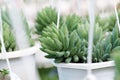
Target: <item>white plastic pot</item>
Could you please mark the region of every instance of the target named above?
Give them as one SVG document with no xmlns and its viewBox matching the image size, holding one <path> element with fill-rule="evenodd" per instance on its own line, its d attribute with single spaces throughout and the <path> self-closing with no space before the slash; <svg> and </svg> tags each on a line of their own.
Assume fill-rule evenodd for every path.
<svg viewBox="0 0 120 80">
<path fill-rule="evenodd" d="M 85 63 L 80 63 L 82 64 L 76 63 L 71 63 L 65 64 L 67 63 L 62 63 L 58 64 L 54 63 L 55 66 L 57 67 L 59 76 L 59 80 L 84 80 L 87 75 L 87 69 L 90 68 L 91 68 L 94 75 L 96 76 L 97 80 L 114 80 L 114 71 L 115 73 L 114 68 L 114 62 L 112 61 L 107 61 L 109 62 L 94 63 L 93 63 L 90 65 L 89 65 Z"/>
<path fill-rule="evenodd" d="M 16 73 L 21 79 L 22 80 L 39 80 L 39 79 L 36 68 L 35 59 L 34 55 L 37 51 L 38 53 L 39 47 L 38 46 L 34 46 L 34 47 L 29 48 L 17 51 L 12 52 L 8 52 L 7 55 L 8 59 L 9 58 L 12 69 L 12 71 Z M 6 68 L 5 69 L 7 68 L 7 64 L 5 58 L 1 53 L 0 56 L 0 69 Z"/>
</svg>

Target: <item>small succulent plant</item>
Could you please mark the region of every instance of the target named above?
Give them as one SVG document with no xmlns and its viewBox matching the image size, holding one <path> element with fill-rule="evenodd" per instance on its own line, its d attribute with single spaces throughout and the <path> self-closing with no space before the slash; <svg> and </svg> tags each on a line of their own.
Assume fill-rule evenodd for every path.
<svg viewBox="0 0 120 80">
<path fill-rule="evenodd" d="M 116 70 L 115 75 L 115 79 L 113 80 L 120 80 L 120 46 L 119 46 L 115 48 L 114 48 L 112 52 L 112 55 L 111 55 L 115 63 L 115 70 L 116 68 L 115 72 Z"/>
<path fill-rule="evenodd" d="M 36 25 L 37 34 L 41 35 L 40 37 L 40 41 L 42 46 L 41 50 L 49 54 L 45 56 L 48 58 L 54 58 L 55 60 L 55 62 L 64 62 L 68 63 L 71 62 L 82 63 L 87 62 L 87 57 L 88 43 L 89 25 L 90 25 L 87 17 L 84 19 L 74 14 L 73 15 L 63 16 L 61 18 L 60 24 L 59 28 L 56 27 L 57 21 L 57 12 L 54 8 L 48 7 L 47 7 L 37 14 Z M 116 26 L 114 29 L 115 24 L 116 24 L 115 20 L 115 16 L 112 15 L 111 17 L 105 19 L 99 18 L 101 17 L 96 17 L 97 22 L 94 28 L 94 30 L 93 55 L 92 61 L 95 62 L 101 62 L 110 60 L 110 55 L 112 50 L 118 46 L 120 45 L 120 35 L 118 35 L 118 30 Z M 104 35 L 107 33 L 109 33 L 108 35 Z"/>
<path fill-rule="evenodd" d="M 109 17 L 101 18 L 100 16 L 96 16 L 96 22 L 98 22 L 100 24 L 104 31 L 112 31 L 116 24 L 116 18 L 115 14 L 111 14 Z M 120 20 L 120 10 L 118 10 L 118 15 Z"/>
<path fill-rule="evenodd" d="M 39 12 L 38 13 L 36 19 L 36 33 L 39 35 L 41 35 L 43 29 L 46 28 L 46 27 L 51 25 L 52 23 L 57 24 L 57 12 L 54 8 L 50 7 L 47 7 L 41 10 L 43 11 Z M 60 16 L 60 28 L 61 26 L 61 25 L 66 24 L 66 25 L 68 28 L 68 29 L 70 32 L 77 28 L 79 22 L 80 24 L 81 20 L 80 17 L 74 14 L 66 16 Z"/>
<path fill-rule="evenodd" d="M 26 33 L 30 46 L 33 46 L 34 44 L 34 42 L 32 38 L 31 37 L 31 33 L 32 31 L 30 29 L 26 18 L 22 11 L 21 11 L 20 15 L 23 23 L 24 28 L 26 32 Z M 12 30 L 11 26 L 12 28 L 12 22 L 11 22 L 9 14 L 8 9 L 4 10 L 2 10 L 2 18 L 3 22 L 5 22 L 8 26 L 9 24 L 9 26 Z"/>
<path fill-rule="evenodd" d="M 38 13 L 36 17 L 36 33 L 40 35 L 41 35 L 43 29 L 48 26 L 52 24 L 53 23 L 57 24 L 57 12 L 54 8 L 50 7 L 47 7 L 43 9 L 39 12 Z M 96 22 L 99 23 L 99 24 L 102 28 L 104 32 L 108 31 L 112 31 L 114 27 L 116 24 L 116 18 L 115 14 L 113 14 L 108 17 L 102 18 L 98 15 L 97 17 L 96 15 Z M 60 19 L 61 17 L 60 21 L 60 25 L 63 25 L 65 23 L 68 27 L 68 29 L 71 33 L 71 30 L 74 30 L 77 26 L 78 22 L 81 23 L 79 22 L 85 21 L 85 20 L 81 20 L 79 16 L 73 15 L 70 15 L 66 16 L 61 16 Z M 118 11 L 119 16 L 120 18 L 120 11 Z M 89 17 L 86 17 L 87 19 L 85 19 L 88 20 L 88 18 Z"/>
<path fill-rule="evenodd" d="M 14 36 L 12 31 L 10 27 L 7 23 L 4 22 L 3 25 L 3 36 L 6 49 L 8 52 L 11 51 L 15 51 L 16 49 L 16 44 Z M 1 50 L 1 42 L 0 44 L 0 52 Z"/>
<path fill-rule="evenodd" d="M 0 70 L 0 80 L 10 80 L 9 73 L 9 71 L 5 69 L 1 69 L 3 70 Z"/>
<path fill-rule="evenodd" d="M 65 16 L 64 23 L 64 25 L 65 23 L 70 33 L 74 30 L 77 29 L 78 25 L 78 23 L 81 23 L 82 22 L 80 17 L 77 15 L 73 14 L 71 15 Z"/>
<path fill-rule="evenodd" d="M 99 43 L 97 43 L 97 44 L 94 48 L 96 48 L 96 49 L 94 49 L 95 51 L 95 53 L 97 53 L 96 56 L 96 57 L 100 57 L 98 56 L 102 54 L 103 56 L 100 58 L 104 61 L 106 61 L 110 60 L 110 55 L 113 53 L 111 51 L 115 48 L 119 46 L 120 46 L 120 40 L 118 32 L 119 34 L 118 29 L 116 26 L 115 28 L 113 28 L 112 32 L 109 33 L 109 35 L 107 35 L 105 39 Z M 99 50 L 97 52 L 97 50 L 98 47 Z M 99 61 L 99 60 L 98 59 L 98 61 Z"/>
<path fill-rule="evenodd" d="M 31 47 L 32 46 L 34 45 L 34 42 L 31 35 L 32 31 L 30 28 L 26 18 L 24 14 L 23 13 L 22 11 L 21 14 L 21 15 L 24 27 L 27 37 L 27 38 Z"/>
<path fill-rule="evenodd" d="M 69 32 L 69 30 L 66 24 L 62 25 L 59 29 L 57 29 L 55 24 L 53 23 L 52 25 L 48 26 L 42 31 L 42 36 L 41 34 L 40 41 L 42 46 L 41 50 L 49 54 L 45 56 L 48 58 L 54 58 L 56 63 L 57 61 L 58 63 L 63 62 L 67 62 L 65 63 L 73 62 L 82 63 L 87 62 L 87 58 L 88 40 L 88 36 L 89 24 L 86 20 L 85 24 L 79 24 L 79 26 L 77 26 L 77 29 L 73 29 L 75 30 Z M 102 29 L 99 25 L 100 24 L 96 24 L 94 28 L 94 36 L 93 53 L 93 62 L 101 62 L 110 60 L 110 54 L 112 50 L 113 49 L 118 46 L 120 45 L 120 39 L 118 34 L 118 30 L 116 26 L 111 33 L 108 34 L 110 35 L 105 36 L 105 34 Z"/>
<path fill-rule="evenodd" d="M 9 13 L 8 15 L 8 10 L 2 10 L 1 12 L 2 16 L 2 20 L 8 24 L 10 26 L 12 26 L 10 20 Z"/>
<path fill-rule="evenodd" d="M 40 35 L 41 35 L 42 30 L 46 27 L 52 24 L 53 23 L 57 24 L 57 12 L 54 8 L 50 7 L 45 7 L 47 8 L 42 9 L 42 11 L 38 12 L 36 19 L 36 31 L 37 29 L 36 33 Z M 61 21 L 60 20 L 60 22 L 61 22 Z"/>
</svg>

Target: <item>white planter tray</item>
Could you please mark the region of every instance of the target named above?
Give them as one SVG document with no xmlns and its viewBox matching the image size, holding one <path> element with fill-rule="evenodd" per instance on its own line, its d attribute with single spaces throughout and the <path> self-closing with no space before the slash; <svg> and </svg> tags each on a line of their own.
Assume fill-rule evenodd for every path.
<svg viewBox="0 0 120 80">
<path fill-rule="evenodd" d="M 39 46 L 35 46 L 33 47 L 32 47 L 21 50 L 11 52 L 7 52 L 7 57 L 9 58 L 12 69 L 12 71 L 16 73 L 21 79 L 22 80 L 39 80 L 39 79 L 36 68 L 35 58 L 34 54 L 39 51 Z M 7 65 L 4 55 L 0 54 L 0 69 L 6 68 L 4 69 L 8 68 Z"/>
<path fill-rule="evenodd" d="M 7 57 L 10 58 L 18 58 L 27 56 L 32 55 L 39 51 L 39 46 L 36 46 L 32 47 L 20 50 L 11 52 L 7 52 Z M 0 59 L 5 59 L 4 54 L 3 56 L 0 52 Z"/>
<path fill-rule="evenodd" d="M 114 62 L 112 61 L 107 61 L 109 62 L 94 63 L 91 64 L 91 65 L 84 63 L 71 63 L 65 64 L 67 63 L 62 63 L 58 64 L 54 63 L 53 64 L 57 67 L 59 76 L 59 80 L 84 80 L 84 79 L 87 75 L 87 70 L 88 68 L 92 69 L 93 74 L 97 77 L 97 80 L 114 80 L 114 71 L 115 73 L 114 68 Z"/>
</svg>

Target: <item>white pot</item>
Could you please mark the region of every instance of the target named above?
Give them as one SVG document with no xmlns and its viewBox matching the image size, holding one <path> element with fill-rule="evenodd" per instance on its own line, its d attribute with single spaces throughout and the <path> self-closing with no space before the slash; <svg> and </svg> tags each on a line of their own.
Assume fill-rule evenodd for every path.
<svg viewBox="0 0 120 80">
<path fill-rule="evenodd" d="M 39 80 L 36 68 L 35 59 L 34 55 L 37 51 L 38 53 L 39 47 L 38 46 L 34 46 L 34 47 L 29 48 L 17 51 L 12 52 L 8 52 L 7 55 L 8 59 L 9 58 L 12 69 L 12 71 L 16 73 L 21 79 L 22 80 Z M 5 69 L 7 68 L 7 64 L 5 58 L 1 53 L 0 56 L 0 69 L 6 68 Z"/>
<path fill-rule="evenodd" d="M 62 63 L 58 64 L 54 63 L 55 66 L 57 67 L 59 76 L 59 80 L 84 80 L 87 75 L 87 69 L 90 68 L 92 69 L 92 73 L 96 76 L 97 80 L 114 80 L 114 71 L 115 73 L 114 68 L 114 62 L 112 61 L 107 61 L 109 62 L 94 63 L 93 63 L 90 65 L 89 65 L 85 63 L 79 63 L 81 64 L 77 63 L 71 63 L 65 64 L 67 63 Z"/>
</svg>

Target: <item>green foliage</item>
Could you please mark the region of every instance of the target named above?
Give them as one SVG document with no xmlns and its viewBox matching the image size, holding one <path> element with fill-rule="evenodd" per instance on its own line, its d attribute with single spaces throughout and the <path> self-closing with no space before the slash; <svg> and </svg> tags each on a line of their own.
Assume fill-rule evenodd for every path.
<svg viewBox="0 0 120 80">
<path fill-rule="evenodd" d="M 86 39 L 84 40 L 88 41 L 88 36 L 89 32 L 88 34 L 89 30 L 89 25 L 90 25 L 88 21 L 87 21 L 84 23 L 79 24 L 79 26 L 77 30 L 77 32 L 79 36 L 81 39 Z M 104 34 L 103 36 L 104 33 L 101 27 L 102 26 L 99 26 L 98 22 L 96 25 L 95 23 L 94 32 L 94 44 L 95 44 L 101 40 L 102 39 L 103 39 Z"/>
<path fill-rule="evenodd" d="M 8 52 L 11 51 L 15 51 L 16 49 L 16 44 L 14 36 L 10 27 L 7 23 L 4 22 L 3 25 L 3 36 L 6 49 Z M 0 52 L 1 50 L 1 42 L 0 44 Z"/>
<path fill-rule="evenodd" d="M 3 70 L 0 70 L 0 80 L 10 80 L 9 75 L 8 77 L 9 71 L 5 69 L 1 69 Z"/>
<path fill-rule="evenodd" d="M 26 33 L 30 46 L 33 46 L 34 44 L 34 42 L 31 35 L 32 30 L 30 30 L 29 25 L 25 16 L 22 11 L 21 14 L 21 15 L 24 27 Z"/>
<path fill-rule="evenodd" d="M 74 14 L 66 16 L 65 21 L 65 23 L 70 33 L 74 30 L 77 29 L 78 25 L 78 23 L 81 23 L 81 18 L 78 16 Z"/>
<path fill-rule="evenodd" d="M 119 47 L 114 48 L 112 52 L 112 58 L 114 59 L 115 63 L 115 70 L 116 68 L 115 72 L 116 70 L 115 80 L 120 80 L 120 46 L 117 46 Z"/>
<path fill-rule="evenodd" d="M 42 32 L 42 34 L 40 38 L 41 46 L 42 46 L 41 50 L 49 54 L 45 56 L 48 58 L 54 58 L 56 63 L 64 62 L 68 63 L 70 62 L 79 63 L 77 62 L 82 63 L 87 62 L 87 58 L 88 42 L 89 22 L 85 22 L 84 24 L 78 24 L 80 25 L 76 27 L 78 28 L 73 30 L 74 31 L 69 32 L 69 30 L 67 26 L 65 24 L 58 29 L 57 29 L 55 24 L 54 23 L 51 25 L 46 27 Z M 110 60 L 110 54 L 112 50 L 116 47 L 120 45 L 120 39 L 118 34 L 118 30 L 117 27 L 114 28 L 112 32 L 108 33 L 110 34 L 106 36 L 105 35 L 102 29 L 99 25 L 100 24 L 96 24 L 94 28 L 94 35 L 93 52 L 93 62 L 101 62 Z"/>
<path fill-rule="evenodd" d="M 68 63 L 70 62 L 79 63 L 83 63 L 87 62 L 88 41 L 89 27 L 90 25 L 87 17 L 83 19 L 75 14 L 62 17 L 62 19 L 60 19 L 64 22 L 59 21 L 61 22 L 59 27 L 57 30 L 56 26 L 57 18 L 57 13 L 54 8 L 48 7 L 39 12 L 36 20 L 37 24 L 36 25 L 37 33 L 41 35 L 40 39 L 41 45 L 42 46 L 41 50 L 49 54 L 45 56 L 48 58 L 52 58 L 55 59 L 55 62 L 60 63 L 60 62 L 64 62 Z M 110 55 L 112 50 L 117 47 L 120 46 L 120 36 L 118 33 L 118 29 L 115 25 L 116 23 L 115 16 L 112 15 L 111 17 L 105 19 L 99 18 L 101 17 L 96 17 L 97 22 L 94 27 L 93 52 L 92 61 L 95 62 L 101 62 L 110 60 Z M 51 16 L 55 16 L 55 19 L 51 18 Z M 108 33 L 108 35 L 105 34 Z M 47 14 L 48 13 L 50 14 Z"/>
<path fill-rule="evenodd" d="M 2 22 L 3 28 L 3 36 L 6 49 L 8 52 L 11 51 L 15 51 L 16 49 L 16 44 L 13 32 L 11 29 L 11 23 L 8 13 L 7 9 L 6 11 L 2 11 L 2 16 L 3 24 Z M 0 44 L 0 53 L 1 51 L 1 42 Z"/>
<path fill-rule="evenodd" d="M 42 68 L 38 69 L 40 76 L 41 80 L 58 80 L 58 78 L 57 69 L 53 67 L 51 68 Z"/>
<path fill-rule="evenodd" d="M 5 76 L 6 75 L 10 74 L 9 73 L 9 71 L 5 69 L 2 69 L 1 71 L 0 69 L 0 73 Z"/>
<path fill-rule="evenodd" d="M 34 45 L 34 42 L 32 38 L 31 37 L 31 29 L 30 31 L 29 26 L 26 18 L 22 11 L 21 12 L 20 14 L 23 24 L 27 37 L 31 47 L 32 46 Z M 2 9 L 2 18 L 3 22 L 5 22 L 12 30 L 11 26 L 12 28 L 12 22 L 11 22 L 9 14 L 8 9 L 7 9 L 3 11 Z"/>
<path fill-rule="evenodd" d="M 1 11 L 2 12 L 1 15 L 2 13 L 2 18 L 3 22 L 6 22 L 10 27 L 11 25 L 11 23 L 9 15 L 7 10 Z"/>
<path fill-rule="evenodd" d="M 109 61 L 110 60 L 110 56 L 112 52 L 111 51 L 115 48 L 119 46 L 120 46 L 120 39 L 118 33 L 118 28 L 116 27 L 114 28 L 113 28 L 112 32 L 109 32 L 109 33 L 103 40 L 98 43 L 97 43 L 95 47 L 93 47 L 95 51 L 93 57 L 94 55 L 94 58 L 93 59 L 96 60 L 95 62 L 104 61 Z M 101 59 L 97 59 L 99 57 Z M 97 58 L 95 59 L 94 59 L 95 58 Z"/>
<path fill-rule="evenodd" d="M 45 7 L 47 8 L 42 9 L 42 11 L 38 12 L 36 19 L 36 31 L 37 29 L 36 33 L 40 35 L 43 29 L 48 26 L 52 24 L 53 23 L 57 24 L 57 12 L 54 8 L 50 7 Z M 61 21 L 60 20 L 60 22 L 61 22 Z"/>
<path fill-rule="evenodd" d="M 108 17 L 102 18 L 98 16 L 96 16 L 96 22 L 98 22 L 101 26 L 103 29 L 103 31 L 112 31 L 116 24 L 116 17 L 114 13 L 112 14 Z M 120 18 L 120 9 L 118 12 L 119 20 Z"/>
<path fill-rule="evenodd" d="M 46 29 L 46 27 L 51 25 L 53 23 L 57 25 L 57 12 L 54 8 L 50 7 L 47 7 L 43 9 L 39 12 L 38 13 L 36 19 L 36 33 L 40 35 L 41 35 L 42 32 L 45 27 Z M 62 24 L 63 26 L 65 23 L 68 28 L 69 32 L 71 32 L 75 29 L 77 28 L 79 22 L 80 24 L 81 20 L 80 17 L 74 14 L 66 16 L 64 16 L 64 19 L 61 15 L 60 18 L 60 28 Z"/>
</svg>

